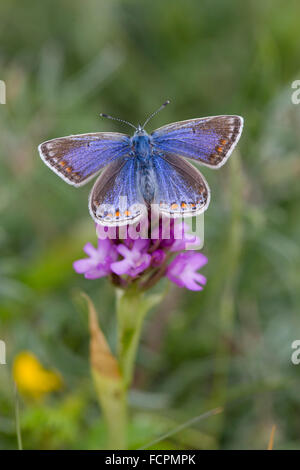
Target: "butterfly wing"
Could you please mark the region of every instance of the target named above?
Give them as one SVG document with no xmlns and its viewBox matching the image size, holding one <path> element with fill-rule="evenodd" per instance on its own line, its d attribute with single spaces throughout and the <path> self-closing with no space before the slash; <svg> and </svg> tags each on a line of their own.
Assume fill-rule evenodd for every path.
<svg viewBox="0 0 300 470">
<path fill-rule="evenodd" d="M 201 173 L 194 166 L 184 159 L 180 159 L 174 154 L 168 153 L 163 156 L 155 155 L 153 159 L 153 163 L 156 176 L 157 185 L 155 191 L 154 201 L 159 207 L 160 212 L 170 217 L 190 216 L 202 213 L 207 209 L 210 201 L 210 191 L 207 182 Z"/>
<path fill-rule="evenodd" d="M 86 183 L 90 179 L 102 168 L 119 157 L 126 155 L 130 152 L 130 138 L 124 133 L 93 133 L 78 135 L 73 135 L 47 141 L 39 145 L 39 152 L 42 159 L 52 170 L 68 183 L 75 186 L 80 186 Z"/>
<path fill-rule="evenodd" d="M 96 223 L 107 226 L 118 226 L 135 223 L 141 218 L 145 209 L 145 205 L 138 186 L 138 182 L 137 159 L 133 157 L 122 157 L 107 166 L 96 181 L 92 189 L 89 200 L 89 207 L 91 215 Z"/>
<path fill-rule="evenodd" d="M 162 153 L 167 152 L 195 160 L 212 168 L 219 168 L 226 162 L 240 138 L 243 127 L 243 118 L 239 116 L 223 115 L 219 116 L 188 120 L 174 123 L 164 126 L 156 130 L 152 134 L 152 138 L 154 150 Z"/>
</svg>

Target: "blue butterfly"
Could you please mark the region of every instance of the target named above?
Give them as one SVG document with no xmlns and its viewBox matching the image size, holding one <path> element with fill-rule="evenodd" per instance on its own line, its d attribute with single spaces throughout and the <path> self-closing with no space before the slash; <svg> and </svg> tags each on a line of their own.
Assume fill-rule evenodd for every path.
<svg viewBox="0 0 300 470">
<path fill-rule="evenodd" d="M 102 169 L 106 167 L 95 182 L 89 198 L 89 207 L 91 215 L 96 223 L 108 226 L 118 226 L 137 222 L 142 216 L 141 207 L 148 207 L 152 204 L 156 204 L 160 212 L 170 217 L 190 216 L 204 212 L 208 207 L 210 199 L 210 190 L 204 177 L 186 158 L 214 169 L 221 167 L 227 160 L 239 140 L 243 127 L 243 118 L 235 115 L 225 115 L 192 119 L 169 124 L 157 129 L 149 135 L 144 129 L 149 120 L 170 102 L 167 101 L 141 125 L 137 127 L 126 121 L 103 114 L 101 116 L 120 121 L 134 128 L 136 133 L 131 137 L 125 134 L 112 132 L 90 133 L 53 139 L 40 144 L 39 153 L 44 162 L 56 173 L 68 183 L 77 187 L 85 184 Z"/>
</svg>

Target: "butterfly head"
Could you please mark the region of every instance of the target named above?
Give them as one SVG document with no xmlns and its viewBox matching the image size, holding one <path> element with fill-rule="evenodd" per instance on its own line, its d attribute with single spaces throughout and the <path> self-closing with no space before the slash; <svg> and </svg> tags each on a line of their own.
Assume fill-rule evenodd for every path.
<svg viewBox="0 0 300 470">
<path fill-rule="evenodd" d="M 146 131 L 144 130 L 144 126 L 140 126 L 142 125 L 140 124 L 139 123 L 136 129 L 136 131 L 134 135 L 135 136 L 146 136 L 148 135 Z"/>
</svg>

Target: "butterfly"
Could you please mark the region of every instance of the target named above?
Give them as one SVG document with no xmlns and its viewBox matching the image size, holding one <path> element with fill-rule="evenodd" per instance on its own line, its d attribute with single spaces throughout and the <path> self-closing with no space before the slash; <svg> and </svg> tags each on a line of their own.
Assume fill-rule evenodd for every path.
<svg viewBox="0 0 300 470">
<path fill-rule="evenodd" d="M 102 113 L 101 116 L 120 121 L 134 128 L 135 132 L 133 136 L 114 132 L 97 132 L 58 138 L 44 142 L 39 145 L 39 152 L 43 161 L 66 182 L 77 187 L 85 184 L 104 168 L 94 185 L 89 197 L 89 211 L 96 223 L 107 226 L 117 226 L 139 222 L 144 210 L 155 204 L 161 214 L 173 218 L 181 216 L 192 216 L 204 212 L 210 203 L 210 189 L 203 175 L 187 159 L 194 161 L 213 169 L 220 168 L 228 159 L 240 138 L 243 127 L 243 118 L 236 115 L 224 115 L 192 119 L 169 124 L 157 129 L 149 135 L 144 128 L 151 118 L 170 102 L 166 101 L 156 112 L 152 113 L 143 125 L 136 126 L 126 121 Z"/>
</svg>

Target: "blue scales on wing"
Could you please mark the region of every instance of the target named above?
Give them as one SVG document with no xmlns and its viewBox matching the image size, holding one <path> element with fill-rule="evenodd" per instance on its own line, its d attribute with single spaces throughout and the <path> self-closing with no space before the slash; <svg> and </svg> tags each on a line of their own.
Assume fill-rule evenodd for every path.
<svg viewBox="0 0 300 470">
<path fill-rule="evenodd" d="M 128 155 L 130 151 L 130 138 L 126 134 L 109 132 L 104 133 L 91 133 L 58 138 L 44 142 L 39 147 L 40 155 L 44 162 L 56 173 L 67 182 L 75 186 L 81 186 L 91 179 L 97 172 L 108 164 L 125 155 Z"/>
<path fill-rule="evenodd" d="M 243 119 L 239 116 L 222 115 L 224 116 L 219 116 L 187 120 L 170 124 L 157 129 L 151 134 L 154 151 L 165 153 L 170 153 L 197 161 L 212 168 L 218 168 L 224 164 L 232 152 L 240 137 L 243 126 Z"/>
</svg>

